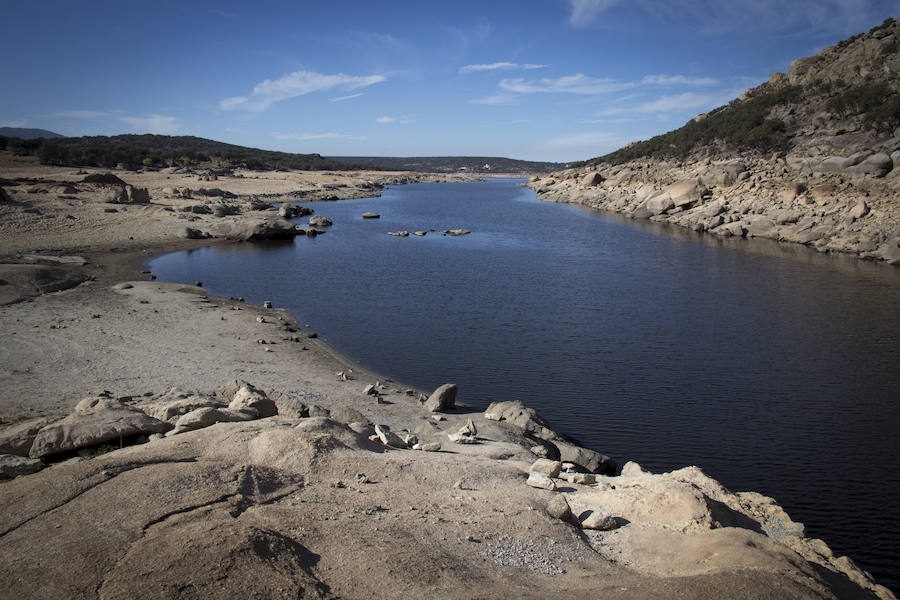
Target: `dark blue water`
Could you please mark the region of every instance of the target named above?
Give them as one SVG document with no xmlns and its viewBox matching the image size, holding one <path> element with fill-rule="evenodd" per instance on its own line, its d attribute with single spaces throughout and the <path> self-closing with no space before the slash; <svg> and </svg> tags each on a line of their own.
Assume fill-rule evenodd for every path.
<svg viewBox="0 0 900 600">
<path fill-rule="evenodd" d="M 812 537 L 823 537 L 838 554 L 848 554 L 883 583 L 899 589 L 900 517 L 893 500 L 900 496 L 900 269 L 763 241 L 725 241 L 537 200 L 534 193 L 509 182 L 412 185 L 385 190 L 383 197 L 310 205 L 335 223 L 326 235 L 273 245 L 250 244 L 172 254 L 153 260 L 152 268 L 162 281 L 202 282 L 211 293 L 285 307 L 337 349 L 371 369 L 428 390 L 448 381 L 460 384 L 460 401 L 482 408 L 494 400 L 519 400 L 536 409 L 560 430 L 624 463 L 631 459 L 656 472 L 695 464 L 733 490 L 755 490 L 776 498 Z M 472 229 L 469 236 L 390 237 L 387 230 Z M 361 220 L 365 211 L 381 212 L 381 220 Z"/>
</svg>

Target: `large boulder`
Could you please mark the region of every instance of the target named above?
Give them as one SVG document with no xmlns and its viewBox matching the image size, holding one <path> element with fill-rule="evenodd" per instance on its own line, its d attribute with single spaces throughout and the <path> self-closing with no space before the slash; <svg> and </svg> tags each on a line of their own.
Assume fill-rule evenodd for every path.
<svg viewBox="0 0 900 600">
<path fill-rule="evenodd" d="M 316 215 L 309 218 L 308 222 L 310 226 L 315 227 L 328 227 L 332 225 L 332 221 L 328 218 L 320 215 Z"/>
<path fill-rule="evenodd" d="M 570 462 L 592 473 L 597 473 L 605 475 L 614 475 L 616 470 L 616 462 L 608 456 L 599 453 L 570 443 L 559 441 L 553 441 L 554 445 L 558 448 L 561 462 Z"/>
<path fill-rule="evenodd" d="M 437 412 L 455 409 L 455 402 L 457 391 L 457 384 L 448 384 L 442 385 L 431 394 L 424 404 L 425 408 L 432 412 Z"/>
<path fill-rule="evenodd" d="M 489 420 L 500 421 L 508 423 L 543 440 L 556 440 L 561 438 L 534 410 L 525 406 L 519 401 L 492 402 L 484 413 L 484 417 Z"/>
<path fill-rule="evenodd" d="M 249 218 L 230 219 L 226 217 L 210 225 L 209 232 L 214 236 L 239 241 L 248 241 L 282 239 L 291 239 L 298 234 L 295 225 L 283 219 Z"/>
<path fill-rule="evenodd" d="M 59 421 L 42 428 L 35 438 L 29 455 L 34 458 L 41 458 L 81 448 L 95 446 L 105 442 L 130 436 L 163 433 L 171 429 L 172 425 L 149 416 L 141 410 L 128 406 L 113 398 L 104 396 L 83 399 L 79 402 L 74 413 Z"/>
<path fill-rule="evenodd" d="M 248 383 L 243 383 L 233 396 L 231 401 L 228 406 L 229 410 L 237 411 L 246 413 L 254 418 L 264 418 L 273 416 L 278 414 L 278 409 L 274 401 L 268 398 L 266 394 L 262 391 Z"/>
<path fill-rule="evenodd" d="M 710 186 L 728 187 L 732 185 L 737 181 L 740 174 L 747 171 L 746 163 L 738 159 L 737 159 L 711 165 L 700 176 L 700 180 L 703 185 Z"/>
<path fill-rule="evenodd" d="M 5 454 L 0 454 L 0 480 L 7 479 L 12 479 L 19 476 L 26 475 L 37 472 L 43 468 L 42 460 L 29 458 L 21 456 Z"/>
<path fill-rule="evenodd" d="M 32 419 L 4 427 L 0 432 L 0 453 L 25 457 L 29 455 L 34 439 L 42 428 L 60 419 L 52 418 L 44 417 L 42 418 Z"/>
<path fill-rule="evenodd" d="M 224 407 L 225 403 L 211 396 L 183 390 L 174 387 L 148 405 L 141 406 L 142 410 L 149 415 L 162 421 L 169 421 L 176 420 L 181 416 L 201 408 L 209 407 L 214 408 Z"/>
<path fill-rule="evenodd" d="M 685 180 L 674 183 L 667 187 L 665 191 L 671 199 L 675 207 L 687 207 L 700 202 L 705 194 L 709 194 L 707 188 L 698 180 Z"/>
<path fill-rule="evenodd" d="M 885 153 L 879 153 L 869 156 L 857 164 L 845 167 L 845 172 L 853 175 L 862 176 L 883 177 L 893 169 L 893 162 L 890 156 Z"/>
<path fill-rule="evenodd" d="M 599 185 L 605 180 L 599 173 L 595 172 L 591 172 L 584 176 L 580 184 L 584 187 L 591 187 Z"/>
</svg>

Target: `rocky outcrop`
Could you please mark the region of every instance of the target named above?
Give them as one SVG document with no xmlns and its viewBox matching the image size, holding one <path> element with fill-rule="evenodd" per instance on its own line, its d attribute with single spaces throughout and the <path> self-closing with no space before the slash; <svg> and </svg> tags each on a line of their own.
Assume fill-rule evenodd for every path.
<svg viewBox="0 0 900 600">
<path fill-rule="evenodd" d="M 847 156 L 812 159 L 789 155 L 784 158 L 747 157 L 722 161 L 670 162 L 645 159 L 618 166 L 599 165 L 576 170 L 573 177 L 563 178 L 558 174 L 529 183 L 541 200 L 580 204 L 593 208 L 680 226 L 694 231 L 729 237 L 755 237 L 804 244 L 821 251 L 849 253 L 894 264 L 900 262 L 900 174 L 895 174 L 892 160 L 886 151 L 868 151 Z M 588 171 L 596 168 L 604 180 L 598 185 L 586 187 L 579 183 Z M 900 149 L 899 136 L 881 147 Z"/>
<path fill-rule="evenodd" d="M 74 413 L 63 419 L 42 428 L 34 439 L 29 455 L 34 458 L 43 458 L 81 448 L 95 446 L 113 440 L 117 442 L 130 436 L 163 433 L 172 429 L 172 425 L 149 416 L 141 410 L 126 405 L 116 399 L 106 396 L 85 398 L 76 405 Z"/>
<path fill-rule="evenodd" d="M 237 241 L 246 241 L 290 239 L 298 234 L 297 228 L 291 223 L 283 219 L 261 218 L 252 218 L 246 217 L 237 219 L 221 219 L 209 224 L 207 231 L 212 237 L 219 237 Z"/>
</svg>

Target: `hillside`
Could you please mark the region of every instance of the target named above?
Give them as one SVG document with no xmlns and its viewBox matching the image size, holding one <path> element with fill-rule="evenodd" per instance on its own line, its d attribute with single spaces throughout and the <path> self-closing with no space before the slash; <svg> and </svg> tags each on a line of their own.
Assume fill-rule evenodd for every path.
<svg viewBox="0 0 900 600">
<path fill-rule="evenodd" d="M 352 170 L 360 167 L 322 158 L 319 154 L 293 154 L 245 147 L 192 136 L 172 136 L 146 134 L 140 135 L 94 136 L 75 137 L 47 140 L 27 140 L 0 137 L 0 149 L 6 148 L 17 154 L 36 154 L 45 165 L 114 168 L 121 165 L 129 169 L 144 167 L 184 166 L 210 163 L 214 166 L 232 168 L 238 167 L 264 170 L 285 169 L 308 170 Z"/>
<path fill-rule="evenodd" d="M 355 157 L 336 156 L 327 158 L 338 162 L 363 165 L 369 168 L 420 172 L 432 172 L 445 173 L 462 171 L 473 173 L 547 173 L 565 167 L 560 163 L 527 161 L 498 157 L 479 157 L 457 156 L 433 157 Z"/>
<path fill-rule="evenodd" d="M 24 128 L 8 127 L 0 127 L 0 136 L 23 139 L 51 139 L 62 138 L 65 136 L 43 129 Z"/>
<path fill-rule="evenodd" d="M 749 90 L 727 105 L 698 116 L 679 129 L 628 146 L 531 183 L 543 200 L 575 203 L 725 236 L 760 237 L 807 244 L 823 251 L 847 252 L 895 263 L 900 262 L 900 169 L 894 169 L 900 158 L 900 22 L 890 19 L 868 32 L 840 42 L 812 57 L 796 59 L 786 73 L 774 73 L 765 84 Z"/>
</svg>

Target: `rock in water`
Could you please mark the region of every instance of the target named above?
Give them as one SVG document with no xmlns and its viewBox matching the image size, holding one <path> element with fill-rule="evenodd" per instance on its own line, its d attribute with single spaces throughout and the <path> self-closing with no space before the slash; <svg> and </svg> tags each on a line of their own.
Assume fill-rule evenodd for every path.
<svg viewBox="0 0 900 600">
<path fill-rule="evenodd" d="M 455 408 L 455 402 L 457 391 L 457 384 L 444 384 L 433 392 L 424 404 L 425 408 L 432 412 L 437 412 L 449 410 Z"/>
</svg>

